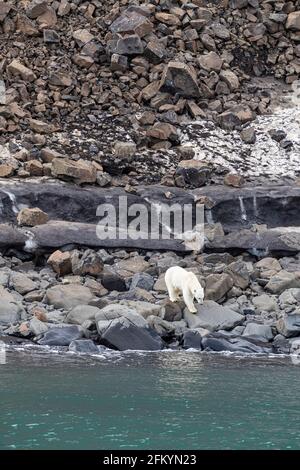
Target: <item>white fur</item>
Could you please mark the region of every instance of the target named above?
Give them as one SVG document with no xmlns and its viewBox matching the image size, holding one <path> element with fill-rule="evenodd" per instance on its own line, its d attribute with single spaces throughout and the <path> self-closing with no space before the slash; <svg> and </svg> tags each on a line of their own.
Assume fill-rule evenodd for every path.
<svg viewBox="0 0 300 470">
<path fill-rule="evenodd" d="M 172 302 L 176 302 L 179 298 L 179 294 L 182 294 L 185 303 L 190 312 L 194 313 L 198 312 L 194 304 L 194 299 L 198 301 L 201 305 L 203 303 L 204 295 L 204 291 L 195 274 L 177 266 L 175 266 L 168 269 L 165 274 L 165 280 L 168 291 L 169 297 Z"/>
</svg>

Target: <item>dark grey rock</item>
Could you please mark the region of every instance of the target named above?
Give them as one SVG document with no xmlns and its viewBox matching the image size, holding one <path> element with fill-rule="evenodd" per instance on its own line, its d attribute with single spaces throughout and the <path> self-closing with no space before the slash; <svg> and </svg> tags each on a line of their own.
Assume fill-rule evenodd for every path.
<svg viewBox="0 0 300 470">
<path fill-rule="evenodd" d="M 240 324 L 244 321 L 245 317 L 238 313 L 228 307 L 224 307 L 220 305 L 213 301 L 204 301 L 203 305 L 197 305 L 197 314 L 190 313 L 186 308 L 184 314 L 184 318 L 190 328 L 204 328 L 213 331 L 222 329 L 229 330 Z"/>
<path fill-rule="evenodd" d="M 300 314 L 293 314 L 291 315 L 285 315 L 277 321 L 277 322 L 276 326 L 279 333 L 286 337 L 290 337 L 299 336 L 300 334 Z"/>
<path fill-rule="evenodd" d="M 202 339 L 200 333 L 196 330 L 187 330 L 183 335 L 183 348 L 186 349 L 191 349 L 189 348 L 196 349 L 202 349 Z"/>
<path fill-rule="evenodd" d="M 102 335 L 100 339 L 100 343 L 110 348 L 123 351 L 126 350 L 161 350 L 163 347 L 163 343 L 159 335 L 148 327 L 138 327 L 125 317 L 114 319 L 110 324 L 110 325 Z"/>
</svg>

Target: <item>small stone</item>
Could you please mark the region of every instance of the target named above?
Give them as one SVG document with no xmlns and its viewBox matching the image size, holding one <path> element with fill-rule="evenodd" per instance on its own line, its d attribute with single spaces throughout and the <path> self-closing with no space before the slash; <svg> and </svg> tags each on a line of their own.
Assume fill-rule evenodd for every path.
<svg viewBox="0 0 300 470">
<path fill-rule="evenodd" d="M 79 29 L 75 31 L 74 30 L 73 37 L 75 39 L 79 46 L 82 46 L 86 44 L 94 39 L 94 35 L 90 33 L 87 29 Z"/>
<path fill-rule="evenodd" d="M 287 20 L 286 25 L 286 29 L 294 31 L 300 31 L 300 11 L 296 11 L 289 14 Z"/>
<path fill-rule="evenodd" d="M 32 176 L 43 176 L 44 174 L 44 169 L 43 165 L 40 161 L 36 160 L 30 160 L 27 162 L 25 162 L 24 169 Z"/>
<path fill-rule="evenodd" d="M 223 60 L 216 52 L 212 51 L 207 54 L 201 56 L 198 58 L 198 62 L 201 68 L 205 70 L 210 71 L 212 70 L 218 72 L 221 70 L 223 64 Z"/>
<path fill-rule="evenodd" d="M 114 146 L 114 153 L 117 157 L 122 159 L 131 160 L 134 156 L 136 154 L 137 148 L 135 143 L 133 142 L 116 142 Z"/>
<path fill-rule="evenodd" d="M 127 70 L 128 66 L 128 58 L 125 56 L 124 56 L 117 54 L 113 54 L 111 58 L 111 70 L 113 71 L 117 71 L 124 72 Z"/>
<path fill-rule="evenodd" d="M 83 160 L 74 161 L 69 159 L 55 158 L 52 162 L 52 169 L 51 169 L 53 176 L 63 179 L 69 179 L 73 180 L 79 184 L 86 183 L 95 183 L 97 176 L 97 171 L 95 166 L 91 163 L 87 161 Z"/>
<path fill-rule="evenodd" d="M 179 93 L 185 97 L 193 97 L 197 98 L 201 97 L 201 93 L 200 89 L 198 85 L 197 77 L 195 71 L 191 67 L 186 64 L 180 62 L 172 61 L 165 67 L 161 80 L 160 84 L 160 88 L 164 91 L 164 90 L 169 91 L 173 93 Z"/>
<path fill-rule="evenodd" d="M 44 29 L 43 32 L 43 38 L 45 43 L 59 43 L 60 41 L 60 37 L 58 33 L 54 30 L 48 29 Z"/>
</svg>

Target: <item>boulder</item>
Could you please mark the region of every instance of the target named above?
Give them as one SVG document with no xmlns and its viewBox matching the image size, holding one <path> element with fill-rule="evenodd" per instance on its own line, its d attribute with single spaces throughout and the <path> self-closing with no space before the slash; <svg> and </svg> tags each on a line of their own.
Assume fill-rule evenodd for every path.
<svg viewBox="0 0 300 470">
<path fill-rule="evenodd" d="M 201 93 L 200 89 L 198 85 L 196 73 L 191 67 L 186 64 L 180 62 L 172 61 L 165 67 L 161 80 L 160 84 L 160 88 L 163 92 L 165 90 L 172 93 L 177 93 L 185 97 L 197 98 L 201 98 Z"/>
<path fill-rule="evenodd" d="M 184 318 L 187 323 L 188 327 L 192 329 L 199 328 L 204 328 L 210 331 L 214 331 L 222 329 L 229 330 L 240 324 L 244 321 L 245 317 L 242 315 L 232 310 L 228 307 L 224 307 L 219 305 L 215 302 L 210 300 L 206 300 L 202 305 L 197 305 L 197 314 L 190 313 L 187 308 L 184 311 Z"/>
<path fill-rule="evenodd" d="M 98 348 L 95 343 L 91 340 L 85 339 L 80 339 L 76 340 L 73 340 L 69 345 L 69 351 L 70 351 L 82 354 L 98 354 L 99 352 Z"/>
<path fill-rule="evenodd" d="M 169 321 L 179 321 L 182 319 L 183 313 L 183 309 L 182 309 L 180 304 L 172 302 L 167 298 L 162 301 L 161 306 L 162 306 L 161 311 L 161 316 L 164 320 Z"/>
<path fill-rule="evenodd" d="M 268 258 L 263 258 L 263 259 L 256 263 L 255 267 L 259 269 L 261 274 L 261 277 L 269 279 L 277 273 L 282 270 L 281 266 L 279 262 L 276 258 L 266 257 Z"/>
<path fill-rule="evenodd" d="M 111 24 L 110 29 L 114 34 L 126 35 L 131 34 L 135 34 L 142 38 L 143 37 L 151 32 L 153 28 L 153 24 L 145 16 L 134 11 L 129 11 L 127 10 Z"/>
<path fill-rule="evenodd" d="M 38 342 L 38 343 L 42 345 L 55 346 L 68 346 L 74 341 L 79 339 L 83 337 L 83 332 L 79 327 L 74 325 L 74 326 L 55 327 L 48 330 L 44 335 Z"/>
<path fill-rule="evenodd" d="M 35 316 L 30 320 L 29 325 L 29 329 L 31 333 L 35 336 L 38 336 L 44 334 L 49 329 L 48 325 L 44 322 L 40 320 Z"/>
<path fill-rule="evenodd" d="M 192 188 L 196 188 L 204 186 L 210 179 L 211 174 L 212 170 L 207 163 L 192 159 L 190 160 L 182 160 L 179 164 L 176 170 L 176 175 L 182 177 L 186 186 Z"/>
<path fill-rule="evenodd" d="M 291 315 L 285 315 L 277 321 L 276 327 L 277 327 L 278 332 L 282 334 L 283 336 L 288 337 L 300 336 L 300 314 L 293 314 Z"/>
<path fill-rule="evenodd" d="M 112 304 L 106 306 L 99 311 L 95 316 L 96 326 L 97 324 L 98 333 L 101 335 L 110 324 L 112 320 L 122 318 L 122 317 L 126 318 L 137 327 L 147 327 L 147 321 L 133 309 L 126 305 L 120 304 Z"/>
<path fill-rule="evenodd" d="M 243 186 L 245 182 L 245 181 L 244 177 L 236 173 L 229 173 L 225 175 L 224 180 L 224 184 L 228 186 L 233 187 L 239 188 Z"/>
<path fill-rule="evenodd" d="M 36 76 L 31 69 L 30 69 L 22 64 L 21 62 L 16 59 L 14 59 L 7 67 L 8 72 L 15 76 L 21 76 L 21 78 L 25 81 L 32 82 L 36 80 Z"/>
<path fill-rule="evenodd" d="M 20 320 L 24 313 L 24 309 L 23 308 L 19 303 L 15 302 L 11 302 L 8 300 L 1 298 L 0 309 L 0 324 L 8 325 L 12 323 L 14 323 Z"/>
<path fill-rule="evenodd" d="M 29 125 L 31 130 L 37 133 L 46 134 L 52 134 L 55 130 L 55 126 L 52 124 L 39 120 L 33 119 L 29 119 Z"/>
<path fill-rule="evenodd" d="M 148 325 L 161 337 L 166 340 L 170 339 L 174 336 L 177 336 L 187 329 L 185 321 L 175 322 L 169 322 L 159 317 L 155 316 L 149 316 L 147 319 Z"/>
<path fill-rule="evenodd" d="M 71 284 L 69 285 L 57 285 L 50 288 L 46 291 L 45 302 L 52 305 L 56 308 L 62 308 L 66 310 L 71 309 L 79 305 L 87 305 L 94 297 L 90 289 L 86 287 L 82 286 L 78 284 Z"/>
<path fill-rule="evenodd" d="M 47 1 L 45 0 L 34 0 L 30 2 L 26 10 L 26 14 L 29 18 L 34 19 L 36 19 L 47 11 Z"/>
<path fill-rule="evenodd" d="M 227 269 L 226 267 L 226 272 L 229 274 L 233 281 L 234 286 L 239 287 L 242 289 L 246 289 L 248 287 L 250 280 L 250 276 L 247 267 L 247 263 L 241 260 L 238 260 L 228 265 Z"/>
<path fill-rule="evenodd" d="M 214 70 L 212 71 L 219 72 L 221 69 L 223 64 L 223 60 L 216 52 L 212 51 L 208 53 L 208 54 L 200 56 L 198 59 L 199 66 L 208 71 Z"/>
<path fill-rule="evenodd" d="M 239 80 L 236 74 L 233 72 L 229 70 L 222 70 L 220 73 L 219 77 L 226 83 L 230 90 L 231 91 L 233 91 L 239 88 Z"/>
<path fill-rule="evenodd" d="M 123 278 L 116 273 L 110 272 L 112 273 L 104 273 L 102 277 L 102 283 L 103 287 L 107 289 L 109 291 L 114 291 L 123 292 L 127 290 L 126 282 L 125 282 L 124 278 Z"/>
<path fill-rule="evenodd" d="M 68 323 L 81 325 L 86 321 L 88 320 L 95 321 L 95 317 L 100 311 L 100 309 L 96 307 L 87 305 L 79 305 L 75 307 L 67 314 L 66 321 Z"/>
<path fill-rule="evenodd" d="M 256 133 L 255 129 L 251 127 L 246 127 L 248 128 L 243 129 L 240 134 L 242 141 L 248 144 L 254 144 L 256 141 Z"/>
<path fill-rule="evenodd" d="M 281 308 L 284 308 L 289 307 L 293 305 L 298 305 L 300 302 L 300 288 L 292 288 L 284 291 L 279 297 L 279 301 Z"/>
</svg>

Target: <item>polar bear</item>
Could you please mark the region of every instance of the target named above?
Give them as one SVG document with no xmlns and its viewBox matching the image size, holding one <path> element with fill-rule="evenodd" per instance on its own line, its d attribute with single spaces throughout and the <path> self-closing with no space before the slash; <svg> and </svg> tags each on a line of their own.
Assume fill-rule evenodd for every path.
<svg viewBox="0 0 300 470">
<path fill-rule="evenodd" d="M 168 269 L 165 274 L 165 280 L 168 291 L 169 297 L 172 302 L 176 302 L 179 298 L 179 294 L 182 294 L 185 303 L 188 309 L 192 313 L 197 313 L 197 310 L 194 305 L 194 298 L 202 305 L 204 298 L 204 291 L 195 274 L 177 266 L 175 266 Z"/>
</svg>

